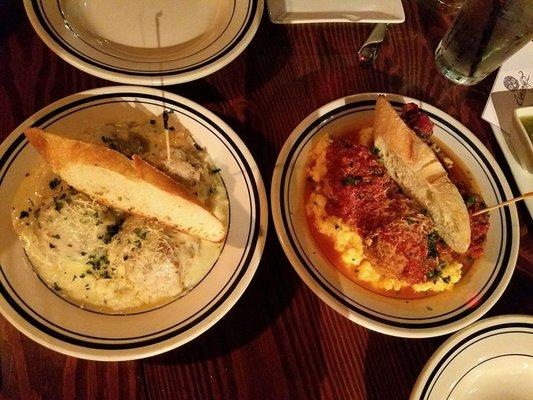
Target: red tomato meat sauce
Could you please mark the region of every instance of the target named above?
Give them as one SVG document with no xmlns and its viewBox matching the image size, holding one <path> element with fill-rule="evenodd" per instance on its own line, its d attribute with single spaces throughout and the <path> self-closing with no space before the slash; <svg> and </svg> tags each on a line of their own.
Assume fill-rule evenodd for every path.
<svg viewBox="0 0 533 400">
<path fill-rule="evenodd" d="M 390 178 L 380 159 L 379 150 L 359 144 L 355 136 L 333 138 L 326 152 L 327 172 L 322 182 L 322 193 L 327 197 L 326 210 L 327 214 L 341 218 L 343 222 L 356 228 L 364 243 L 366 256 L 380 273 L 412 283 L 422 283 L 437 276 L 441 263 L 458 259 L 467 265 L 483 254 L 483 246 L 489 226 L 487 213 L 473 218 L 471 214 L 484 206 L 482 199 L 473 193 L 467 182 L 458 178 L 462 175 L 457 171 L 449 174 L 463 196 L 470 214 L 471 232 L 472 239 L 470 247 L 465 255 L 455 254 L 437 234 L 432 220 L 418 203 L 404 195 L 397 183 Z M 415 104 L 406 104 L 401 113 L 401 118 L 424 140 L 432 146 L 431 136 L 433 125 L 429 118 L 419 110 Z"/>
</svg>

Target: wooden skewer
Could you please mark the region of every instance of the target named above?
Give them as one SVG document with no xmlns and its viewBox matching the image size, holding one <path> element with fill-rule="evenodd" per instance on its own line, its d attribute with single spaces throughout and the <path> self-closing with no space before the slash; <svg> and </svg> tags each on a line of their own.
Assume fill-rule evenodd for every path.
<svg viewBox="0 0 533 400">
<path fill-rule="evenodd" d="M 167 156 L 167 160 L 170 161 L 171 161 L 170 141 L 169 133 L 168 129 L 165 128 L 165 141 Z"/>
<path fill-rule="evenodd" d="M 169 132 L 168 126 L 169 112 L 165 110 L 163 113 L 163 124 L 165 136 L 165 140 L 167 156 L 167 161 L 171 161 L 170 141 Z"/>
<path fill-rule="evenodd" d="M 474 216 L 482 214 L 501 207 L 506 206 L 513 203 L 533 196 L 533 192 L 529 192 L 523 195 L 509 200 L 490 207 L 485 208 L 477 211 L 472 214 Z"/>
</svg>

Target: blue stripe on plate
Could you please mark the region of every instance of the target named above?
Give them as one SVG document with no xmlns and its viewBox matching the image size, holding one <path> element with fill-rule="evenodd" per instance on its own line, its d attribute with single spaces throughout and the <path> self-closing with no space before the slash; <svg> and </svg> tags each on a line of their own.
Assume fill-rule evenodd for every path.
<svg viewBox="0 0 533 400">
<path fill-rule="evenodd" d="M 466 303 L 452 311 L 428 318 L 400 318 L 396 316 L 384 314 L 367 308 L 353 300 L 348 298 L 323 277 L 301 249 L 298 240 L 291 233 L 292 219 L 285 211 L 285 181 L 290 178 L 296 161 L 303 147 L 313 136 L 318 127 L 335 119 L 338 114 L 347 113 L 352 110 L 359 111 L 374 109 L 376 100 L 365 100 L 346 104 L 328 112 L 314 121 L 306 127 L 294 144 L 288 154 L 281 175 L 279 191 L 280 195 L 279 205 L 281 212 L 282 220 L 289 242 L 300 262 L 310 275 L 315 278 L 315 282 L 333 298 L 345 307 L 365 317 L 382 324 L 396 327 L 420 330 L 440 326 L 460 320 L 482 305 L 492 294 L 497 288 L 505 273 L 505 266 L 509 263 L 513 234 L 509 209 L 503 210 L 504 218 L 501 225 L 506 228 L 506 243 L 499 250 L 496 264 L 491 276 L 487 281 L 486 286 L 490 283 L 491 279 L 496 275 L 491 285 L 477 303 L 473 305 Z M 447 133 L 452 132 L 471 147 L 463 145 L 473 155 L 471 148 L 481 160 L 483 169 L 491 184 L 494 192 L 500 200 L 504 198 L 504 190 L 493 168 L 484 155 L 465 134 L 448 122 L 427 110 L 422 110 L 432 118 L 448 128 Z M 442 318 L 442 317 L 467 307 L 463 311 L 452 317 Z M 394 101 L 390 103 L 399 108 L 404 104 Z M 434 322 L 421 322 L 421 321 L 433 319 L 443 318 Z M 399 322 L 392 319 L 401 319 L 408 322 Z M 485 285 L 477 295 L 481 293 L 486 287 Z M 316 279 L 318 274 L 322 279 Z M 496 182 L 495 188 L 492 182 Z M 384 318 L 375 315 L 383 315 Z M 504 236 L 503 230 L 500 235 Z M 296 154 L 298 147 L 300 151 Z"/>
<path fill-rule="evenodd" d="M 151 77 L 175 75 L 177 73 L 184 73 L 196 70 L 215 63 L 226 55 L 235 48 L 249 31 L 254 20 L 255 15 L 258 10 L 258 0 L 250 0 L 247 16 L 237 34 L 229 44 L 224 48 L 204 61 L 188 66 L 170 70 L 154 71 L 145 71 L 118 67 L 110 64 L 104 63 L 81 53 L 65 41 L 55 29 L 44 12 L 42 6 L 42 0 L 31 0 L 31 4 L 33 11 L 42 27 L 50 37 L 53 40 L 64 50 L 71 55 L 88 64 L 101 69 L 126 75 Z M 138 62 L 134 60 L 129 60 L 132 62 Z"/>
<path fill-rule="evenodd" d="M 105 47 L 98 48 L 93 46 L 90 42 L 86 41 L 81 35 L 76 35 L 79 40 L 80 40 L 89 47 L 96 51 L 117 59 L 129 62 L 133 62 L 141 64 L 161 64 L 161 61 L 150 61 L 134 60 L 116 56 L 118 55 L 111 54 L 104 51 Z M 208 44 L 194 53 L 189 54 L 185 57 L 180 57 L 176 59 L 170 59 L 163 62 L 174 62 L 194 55 L 206 49 L 218 40 L 226 31 L 230 24 L 235 12 L 235 0 L 233 0 L 233 5 L 230 17 L 227 24 L 218 36 L 214 38 L 212 42 Z M 75 53 L 82 54 L 76 50 L 64 40 L 54 27 L 50 21 L 46 12 L 45 14 L 42 0 L 39 1 L 40 8 L 39 9 L 42 13 L 49 27 L 65 45 L 72 49 Z M 56 0 L 56 4 L 60 14 L 61 14 L 66 26 L 75 34 L 75 30 L 68 24 L 63 8 L 61 7 L 60 0 Z M 245 19 L 238 31 L 242 29 L 247 19 Z M 249 12 L 250 7 L 248 7 Z"/>
<path fill-rule="evenodd" d="M 475 332 L 465 338 L 456 344 L 445 353 L 440 359 L 428 378 L 421 392 L 421 399 L 429 397 L 436 383 L 448 365 L 462 352 L 466 350 L 471 346 L 489 337 L 503 334 L 516 333 L 520 333 L 533 334 L 533 324 L 529 323 L 507 323 L 507 322 L 491 326 Z M 486 333 L 497 330 L 502 330 L 505 329 L 515 329 L 502 332 L 497 332 L 492 335 L 481 337 Z M 478 339 L 465 346 L 465 344 L 476 338 Z M 460 349 L 460 351 L 456 354 L 453 353 Z"/>
<path fill-rule="evenodd" d="M 224 137 L 232 146 L 232 150 L 237 153 L 237 157 L 232 154 L 234 158 L 242 163 L 241 170 L 245 176 L 249 177 L 252 195 L 248 187 L 250 203 L 254 200 L 255 212 L 255 224 L 251 226 L 248 235 L 246 247 L 248 253 L 244 261 L 239 263 L 240 269 L 232 284 L 223 288 L 214 298 L 225 291 L 222 297 L 208 308 L 209 304 L 196 314 L 204 313 L 193 320 L 194 316 L 190 317 L 191 321 L 177 329 L 173 329 L 187 321 L 182 321 L 164 330 L 146 335 L 137 337 L 115 339 L 94 337 L 69 331 L 48 321 L 25 304 L 7 280 L 0 265 L 0 270 L 11 290 L 27 308 L 23 308 L 11 295 L 5 286 L 0 281 L 0 292 L 13 309 L 30 324 L 42 332 L 59 340 L 79 346 L 94 349 L 120 350 L 138 348 L 155 344 L 179 335 L 211 316 L 226 300 L 233 292 L 247 270 L 254 255 L 258 240 L 260 224 L 260 213 L 259 192 L 251 168 L 243 154 L 227 133 L 198 111 L 177 101 L 154 95 L 125 92 L 98 95 L 78 100 L 54 110 L 37 120 L 32 126 L 41 126 L 59 114 L 72 108 L 83 104 L 105 99 L 121 97 L 131 97 L 136 100 L 124 100 L 124 102 L 141 101 L 140 97 L 164 103 L 167 109 L 169 104 L 183 109 L 200 119 L 196 120 L 209 128 L 215 135 Z M 0 158 L 0 170 L 10 157 L 10 152 L 16 151 L 17 147 L 25 140 L 22 133 L 9 147 L 5 154 Z M 68 332 L 79 337 L 70 336 L 42 323 L 29 313 L 28 309 L 44 321 L 64 332 Z M 0 178 L 0 183 L 6 174 L 14 158 L 13 158 Z M 250 225 L 253 219 L 250 214 Z M 112 343 L 119 340 L 121 343 Z M 91 341 L 90 339 L 104 342 Z M 144 339 L 150 335 L 150 339 Z M 89 340 L 77 338 L 83 337 Z M 234 274 L 229 281 L 233 280 Z M 244 250 L 243 257 L 246 253 Z"/>
</svg>

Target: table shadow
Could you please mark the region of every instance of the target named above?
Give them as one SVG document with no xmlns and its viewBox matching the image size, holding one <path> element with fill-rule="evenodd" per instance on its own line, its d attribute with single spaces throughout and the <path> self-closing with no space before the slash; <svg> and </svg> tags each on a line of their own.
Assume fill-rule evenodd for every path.
<svg viewBox="0 0 533 400">
<path fill-rule="evenodd" d="M 239 65 L 242 61 L 244 75 L 237 78 L 243 78 L 245 87 L 244 93 L 248 95 L 269 82 L 288 61 L 290 48 L 285 28 L 281 26 L 272 26 L 265 7 L 261 22 L 256 33 L 247 47 L 237 58 L 213 74 L 189 82 L 162 87 L 164 90 L 183 95 L 188 98 L 203 105 L 207 105 L 226 102 L 230 100 L 223 95 L 217 87 L 221 85 L 216 80 L 225 76 L 235 79 L 235 72 L 239 72 Z M 220 117 L 225 120 L 228 116 L 224 115 Z M 212 111 L 214 107 L 209 107 Z"/>
<path fill-rule="evenodd" d="M 406 339 L 385 335 L 375 332 L 369 332 L 365 360 L 365 385 L 367 400 L 379 400 L 386 399 L 390 400 L 401 399 L 407 399 L 424 365 L 438 347 L 443 342 L 445 338 L 411 339 Z M 394 385 L 389 384 L 382 378 L 389 374 Z"/>
<path fill-rule="evenodd" d="M 273 78 L 289 60 L 290 52 L 292 49 L 287 36 L 287 26 L 272 24 L 269 19 L 266 5 L 265 7 L 261 22 L 255 35 L 251 42 L 243 53 L 246 67 L 245 93 L 252 93 L 272 80 Z"/>
<path fill-rule="evenodd" d="M 160 89 L 183 96 L 195 102 L 203 105 L 211 103 L 222 102 L 226 100 L 215 85 L 210 83 L 205 79 L 199 79 L 190 82 L 179 84 L 159 87 Z"/>
<path fill-rule="evenodd" d="M 25 23 L 29 23 L 25 17 L 25 13 L 23 3 L 22 1 L 12 0 L 4 0 L 0 2 L 0 41 L 3 41 L 11 32 L 20 30 L 20 26 Z"/>
<path fill-rule="evenodd" d="M 421 339 L 406 339 L 389 336 L 370 331 L 365 356 L 365 381 L 367 400 L 377 400 L 386 399 L 390 400 L 407 399 L 423 367 L 439 346 L 452 336 L 452 334 L 433 338 Z M 530 295 L 533 290 L 533 275 L 521 270 L 516 270 L 511 282 L 502 296 L 491 310 L 480 319 L 485 319 L 499 315 L 512 314 L 524 314 L 529 315 L 533 314 L 533 300 Z M 393 380 L 396 384 L 392 386 L 383 381 L 384 369 L 390 374 L 394 376 Z M 394 360 L 393 364 L 389 360 Z"/>
<path fill-rule="evenodd" d="M 143 362 L 151 364 L 187 364 L 209 360 L 226 355 L 232 351 L 250 343 L 272 324 L 289 305 L 294 294 L 298 289 L 303 284 L 293 271 L 277 240 L 269 240 L 266 244 L 261 262 L 249 286 L 242 296 L 228 313 L 210 329 L 194 340 L 172 351 L 148 359 Z M 275 235 L 274 228 L 271 223 L 268 235 Z"/>
</svg>

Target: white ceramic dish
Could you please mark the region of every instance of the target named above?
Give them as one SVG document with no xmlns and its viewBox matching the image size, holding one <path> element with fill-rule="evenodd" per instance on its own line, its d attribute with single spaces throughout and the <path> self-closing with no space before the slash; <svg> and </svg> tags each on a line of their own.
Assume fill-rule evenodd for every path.
<svg viewBox="0 0 533 400">
<path fill-rule="evenodd" d="M 522 315 L 505 315 L 482 320 L 457 333 L 450 338 L 437 350 L 424 367 L 411 393 L 410 400 L 490 400 L 505 399 L 524 400 L 531 399 L 533 392 L 533 317 Z"/>
<path fill-rule="evenodd" d="M 235 59 L 248 45 L 258 28 L 265 0 L 235 0 L 231 1 L 215 0 L 157 0 L 153 1 L 135 0 L 124 1 L 114 0 L 58 0 L 54 1 L 34 0 L 24 0 L 26 11 L 34 28 L 44 42 L 56 53 L 66 61 L 86 72 L 105 79 L 122 83 L 160 86 L 180 83 L 200 78 L 216 71 Z"/>
<path fill-rule="evenodd" d="M 405 19 L 404 11 L 400 0 L 378 0 L 374 1 L 354 0 L 267 0 L 267 4 L 270 18 L 273 23 L 305 23 L 338 22 L 381 23 L 402 23 Z"/>
<path fill-rule="evenodd" d="M 533 174 L 529 172 L 520 164 L 511 143 L 510 135 L 506 133 L 499 128 L 492 124 L 491 123 L 491 128 L 508 164 L 520 192 L 520 194 L 524 194 L 533 191 Z M 533 199 L 528 199 L 524 201 L 531 217 L 533 218 Z"/>
<path fill-rule="evenodd" d="M 427 337 L 447 334 L 470 324 L 486 313 L 503 293 L 512 275 L 518 254 L 519 240 L 518 218 L 515 207 L 505 208 L 491 213 L 489 231 L 484 255 L 465 275 L 453 290 L 423 299 L 409 300 L 395 299 L 373 293 L 351 281 L 331 265 L 327 259 L 318 251 L 309 231 L 305 218 L 304 195 L 305 171 L 308 154 L 316 138 L 334 129 L 345 129 L 354 121 L 372 116 L 378 93 L 354 95 L 334 101 L 316 110 L 297 126 L 284 145 L 276 162 L 271 189 L 271 206 L 275 227 L 283 248 L 295 270 L 312 291 L 331 307 L 349 319 L 370 329 L 391 335 L 407 337 Z M 417 100 L 397 95 L 386 95 L 395 108 L 399 108 L 406 102 L 415 102 L 435 123 L 434 134 L 447 148 L 452 150 L 456 158 L 462 160 L 477 183 L 484 199 L 490 206 L 513 196 L 505 177 L 488 151 L 476 137 L 457 121 L 438 109 Z"/>
<path fill-rule="evenodd" d="M 510 135 L 511 141 L 520 161 L 522 165 L 529 173 L 533 173 L 533 142 L 525 128 L 522 119 L 526 117 L 533 118 L 533 106 L 531 107 L 524 107 L 515 109 L 513 115 L 513 124 Z M 533 175 L 531 177 L 533 180 Z"/>
<path fill-rule="evenodd" d="M 253 158 L 235 132 L 216 116 L 196 103 L 170 93 L 148 88 L 122 86 L 96 89 L 69 96 L 46 107 L 22 123 L 0 146 L 0 251 L 0 312 L 23 333 L 39 343 L 59 352 L 82 358 L 101 360 L 121 360 L 142 358 L 160 353 L 182 345 L 204 332 L 229 311 L 243 293 L 254 275 L 264 247 L 267 227 L 267 210 L 266 195 L 260 174 Z M 227 190 L 230 203 L 230 217 L 228 234 L 222 253 L 209 272 L 189 293 L 157 309 L 128 315 L 109 315 L 81 309 L 53 293 L 33 272 L 11 223 L 10 210 L 12 199 L 23 176 L 38 164 L 39 157 L 22 133 L 26 127 L 35 126 L 59 133 L 72 130 L 83 130 L 93 126 L 127 120 L 143 120 L 162 113 L 166 109 L 171 109 L 200 145 L 206 148 L 218 168 Z"/>
</svg>

